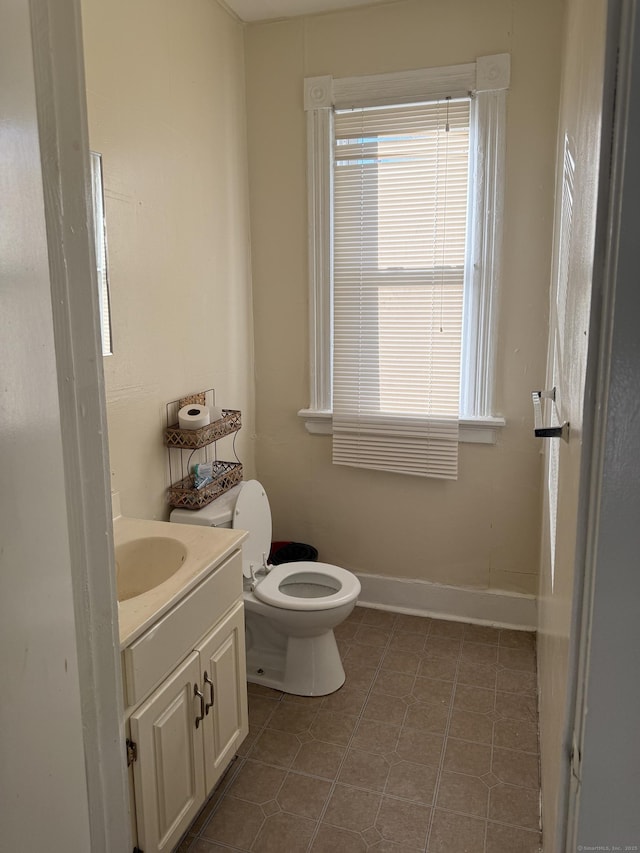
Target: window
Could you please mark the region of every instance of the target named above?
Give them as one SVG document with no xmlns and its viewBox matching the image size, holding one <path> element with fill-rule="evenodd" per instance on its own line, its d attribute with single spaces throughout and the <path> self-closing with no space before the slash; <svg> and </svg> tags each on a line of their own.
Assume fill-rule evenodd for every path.
<svg viewBox="0 0 640 853">
<path fill-rule="evenodd" d="M 422 436 L 441 455 L 440 439 L 457 446 L 459 425 L 461 440 L 492 441 L 503 420 L 493 415 L 493 379 L 495 295 L 499 274 L 505 99 L 509 78 L 509 55 L 498 55 L 459 66 L 357 78 L 312 78 L 305 80 L 305 106 L 308 121 L 311 342 L 311 398 L 309 408 L 300 412 L 311 432 L 334 432 L 334 461 L 339 462 L 343 448 L 350 455 L 356 435 L 367 466 L 455 477 L 455 460 L 441 471 L 425 471 L 408 450 Z M 397 443 L 402 445 L 400 466 L 384 461 Z"/>
<path fill-rule="evenodd" d="M 103 356 L 112 354 L 112 341 L 110 311 L 109 289 L 107 261 L 106 226 L 105 221 L 102 164 L 102 155 L 95 152 L 90 152 L 91 177 L 95 248 L 97 270 L 102 352 Z"/>
</svg>

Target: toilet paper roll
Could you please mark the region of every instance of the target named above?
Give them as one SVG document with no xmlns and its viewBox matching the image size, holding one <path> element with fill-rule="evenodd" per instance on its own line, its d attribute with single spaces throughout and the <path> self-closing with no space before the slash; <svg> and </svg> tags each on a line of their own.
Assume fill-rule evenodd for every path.
<svg viewBox="0 0 640 853">
<path fill-rule="evenodd" d="M 223 415 L 222 409 L 216 406 L 210 406 L 209 409 L 211 423 L 221 419 Z"/>
<path fill-rule="evenodd" d="M 211 421 L 210 411 L 208 407 L 196 404 L 190 404 L 181 408 L 178 413 L 178 421 L 180 429 L 194 430 L 209 425 Z"/>
</svg>

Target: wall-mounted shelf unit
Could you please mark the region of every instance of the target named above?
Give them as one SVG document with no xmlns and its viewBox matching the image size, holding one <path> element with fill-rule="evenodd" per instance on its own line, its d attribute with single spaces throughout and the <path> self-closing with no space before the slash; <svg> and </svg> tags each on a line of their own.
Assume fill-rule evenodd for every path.
<svg viewBox="0 0 640 853">
<path fill-rule="evenodd" d="M 167 501 L 170 506 L 194 510 L 200 509 L 240 482 L 243 476 L 242 466 L 235 452 L 235 436 L 241 427 L 241 411 L 226 409 L 222 410 L 222 417 L 198 429 L 180 429 L 178 422 L 178 412 L 183 406 L 194 404 L 205 406 L 214 406 L 215 394 L 213 388 L 169 402 L 166 407 L 166 424 L 164 432 L 164 443 L 168 450 L 169 478 L 170 484 L 167 493 Z M 213 480 L 201 488 L 195 489 L 192 468 L 195 462 L 213 461 Z M 233 452 L 236 461 L 221 461 L 217 455 L 217 442 L 233 435 Z"/>
</svg>

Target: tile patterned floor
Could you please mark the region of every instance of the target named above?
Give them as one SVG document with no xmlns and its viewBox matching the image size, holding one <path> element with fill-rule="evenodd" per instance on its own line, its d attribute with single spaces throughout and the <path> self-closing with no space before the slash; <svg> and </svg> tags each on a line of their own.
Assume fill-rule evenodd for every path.
<svg viewBox="0 0 640 853">
<path fill-rule="evenodd" d="M 419 853 L 539 853 L 539 763 L 536 704 L 535 635 L 359 608 L 336 630 L 347 676 L 345 686 L 330 696 L 304 699 L 249 684 L 250 734 L 233 766 L 179 848 L 180 853 L 218 853 L 231 850 L 259 853 Z"/>
</svg>

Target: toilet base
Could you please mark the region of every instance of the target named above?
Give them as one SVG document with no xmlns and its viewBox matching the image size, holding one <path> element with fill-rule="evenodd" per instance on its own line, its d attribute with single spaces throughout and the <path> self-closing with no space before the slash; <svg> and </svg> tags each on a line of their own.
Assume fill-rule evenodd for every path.
<svg viewBox="0 0 640 853">
<path fill-rule="evenodd" d="M 319 636 L 311 637 L 294 637 L 284 638 L 283 646 L 263 645 L 254 642 L 250 628 L 248 626 L 246 640 L 247 652 L 246 657 L 248 681 L 296 695 L 305 696 L 322 696 L 334 692 L 345 683 L 345 675 L 333 631 L 329 630 Z"/>
</svg>

